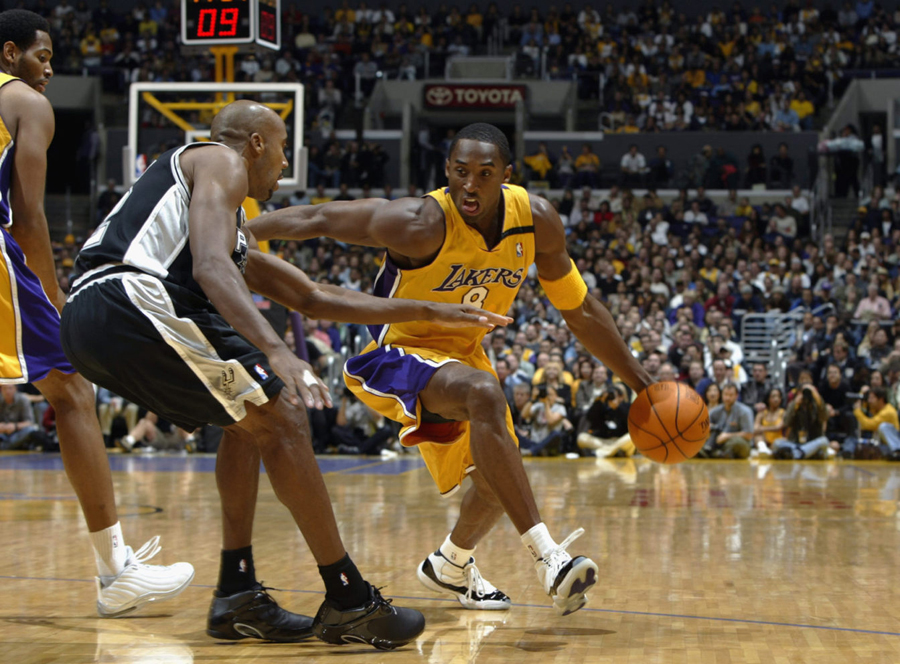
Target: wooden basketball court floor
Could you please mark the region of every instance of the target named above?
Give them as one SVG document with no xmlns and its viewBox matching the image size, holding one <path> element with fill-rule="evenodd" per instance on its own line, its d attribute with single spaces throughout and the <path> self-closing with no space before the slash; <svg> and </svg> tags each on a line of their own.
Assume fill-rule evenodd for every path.
<svg viewBox="0 0 900 664">
<path fill-rule="evenodd" d="M 440 664 L 465 662 L 782 663 L 900 662 L 900 464 L 845 462 L 692 462 L 667 468 L 644 460 L 526 460 L 544 518 L 558 541 L 580 525 L 587 533 L 569 549 L 595 558 L 602 573 L 588 608 L 564 618 L 554 614 L 512 526 L 505 519 L 476 552 L 482 573 L 514 599 L 508 612 L 465 611 L 452 598 L 432 596 L 416 579 L 415 566 L 442 541 L 455 519 L 459 499 L 440 499 L 417 456 L 389 460 L 342 457 L 320 458 L 347 547 L 366 576 L 399 604 L 423 610 L 429 625 L 417 642 L 390 654 L 354 645 L 335 647 L 314 640 L 292 645 L 213 641 L 204 634 L 206 610 L 217 575 L 220 529 L 212 457 L 111 456 L 125 535 L 135 548 L 157 533 L 162 536 L 161 561 L 189 560 L 198 569 L 193 585 L 178 598 L 122 619 L 104 621 L 95 616 L 92 555 L 83 521 L 58 457 L 33 454 L 0 454 L 0 663 L 92 662 L 189 664 L 205 662 L 375 662 Z M 277 600 L 292 610 L 314 614 L 322 598 L 322 585 L 308 549 L 266 480 L 262 481 L 254 546 L 258 577 L 277 589 Z"/>
</svg>

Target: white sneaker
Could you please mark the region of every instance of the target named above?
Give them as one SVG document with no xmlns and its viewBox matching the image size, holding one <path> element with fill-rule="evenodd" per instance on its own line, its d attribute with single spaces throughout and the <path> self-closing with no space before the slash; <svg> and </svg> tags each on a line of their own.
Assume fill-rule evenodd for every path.
<svg viewBox="0 0 900 664">
<path fill-rule="evenodd" d="M 188 563 L 180 562 L 170 566 L 148 565 L 143 563 L 157 554 L 161 549 L 158 543 L 160 538 L 156 536 L 143 545 L 138 551 L 134 552 L 130 546 L 126 547 L 127 555 L 125 566 L 121 573 L 114 577 L 96 577 L 96 585 L 98 594 L 97 609 L 100 617 L 118 617 L 134 610 L 147 603 L 175 597 L 188 587 L 194 576 L 194 567 Z"/>
<path fill-rule="evenodd" d="M 762 455 L 771 456 L 772 452 L 768 445 L 767 445 L 765 441 L 761 440 L 757 442 L 757 448 L 758 454 Z"/>
<path fill-rule="evenodd" d="M 482 577 L 475 563 L 474 557 L 470 557 L 467 563 L 461 567 L 446 559 L 439 550 L 428 556 L 417 568 L 417 575 L 422 584 L 434 591 L 454 595 L 464 608 L 486 610 L 508 610 L 511 606 L 511 599 Z"/>
<path fill-rule="evenodd" d="M 597 582 L 598 567 L 591 559 L 581 556 L 572 558 L 565 548 L 584 533 L 584 528 L 579 528 L 571 534 L 555 549 L 551 553 L 535 562 L 535 568 L 544 589 L 553 600 L 555 608 L 560 615 L 568 615 L 582 608 L 587 602 L 586 591 Z"/>
</svg>

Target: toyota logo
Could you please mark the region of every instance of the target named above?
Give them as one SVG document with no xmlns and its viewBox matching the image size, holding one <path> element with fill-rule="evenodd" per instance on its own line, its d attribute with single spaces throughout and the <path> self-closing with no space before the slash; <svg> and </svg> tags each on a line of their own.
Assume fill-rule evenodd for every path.
<svg viewBox="0 0 900 664">
<path fill-rule="evenodd" d="M 430 105 L 437 106 L 445 106 L 451 103 L 453 96 L 453 92 L 448 87 L 442 86 L 435 86 L 430 88 L 426 92 L 426 100 Z"/>
</svg>

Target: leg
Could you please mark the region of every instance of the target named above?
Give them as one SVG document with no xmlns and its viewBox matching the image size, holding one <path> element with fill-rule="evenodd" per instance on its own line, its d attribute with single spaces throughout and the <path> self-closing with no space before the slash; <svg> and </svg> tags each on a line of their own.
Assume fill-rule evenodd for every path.
<svg viewBox="0 0 900 664">
<path fill-rule="evenodd" d="M 14 450 L 23 449 L 23 446 L 28 438 L 38 431 L 38 427 L 33 424 L 14 433 L 9 435 L 2 446 L 2 449 L 7 450 Z"/>
<path fill-rule="evenodd" d="M 630 457 L 634 455 L 636 448 L 629 434 L 626 434 L 618 439 L 613 443 L 613 447 L 611 455 L 614 456 L 621 451 L 624 452 L 625 456 Z"/>
<path fill-rule="evenodd" d="M 796 459 L 794 443 L 784 438 L 779 438 L 772 444 L 772 449 L 773 457 L 777 459 Z"/>
<path fill-rule="evenodd" d="M 463 549 L 474 549 L 479 541 L 490 531 L 504 514 L 503 508 L 480 471 L 477 469 L 470 474 L 473 483 L 464 496 L 460 508 L 460 514 L 456 525 L 450 535 L 451 540 L 454 544 Z"/>
<path fill-rule="evenodd" d="M 322 566 L 330 565 L 342 559 L 346 553 L 339 535 L 330 499 L 312 449 L 305 407 L 295 407 L 286 399 L 278 397 L 261 407 L 247 404 L 247 416 L 236 425 L 255 442 L 278 499 L 288 508 L 307 542 L 317 563 Z M 241 478 L 246 482 L 251 472 L 249 465 L 236 469 Z M 250 536 L 239 529 L 245 516 L 236 514 L 238 530 L 244 536 Z M 230 445 L 225 451 L 225 458 L 240 450 Z M 246 486 L 240 489 L 245 498 L 250 492 Z M 226 472 L 235 473 L 235 467 L 231 465 Z M 258 474 L 258 470 L 255 466 L 251 471 Z"/>
<path fill-rule="evenodd" d="M 879 426 L 878 432 L 881 436 L 887 448 L 887 452 L 886 457 L 890 460 L 900 460 L 900 433 L 891 423 L 884 423 Z"/>
<path fill-rule="evenodd" d="M 531 448 L 533 456 L 559 456 L 559 451 L 555 455 L 551 452 L 544 452 L 564 436 L 564 432 L 560 430 L 549 433 L 543 440 L 536 444 Z M 560 448 L 563 446 L 560 443 Z"/>
<path fill-rule="evenodd" d="M 546 592 L 552 597 L 558 612 L 565 616 L 583 607 L 587 600 L 585 591 L 596 583 L 597 566 L 593 561 L 580 556 L 573 559 L 565 550 L 566 545 L 584 532 L 580 528 L 560 545 L 555 542 L 542 522 L 524 468 L 521 456 L 510 434 L 507 422 L 508 405 L 496 377 L 489 373 L 460 363 L 452 363 L 439 368 L 419 395 L 422 407 L 448 420 L 470 421 L 469 439 L 470 451 L 474 464 L 521 536 L 522 542 L 533 557 L 539 578 Z M 453 531 L 470 543 L 477 542 L 486 530 L 478 531 L 479 522 L 467 524 L 458 522 Z M 472 496 L 474 502 L 484 501 L 485 497 L 479 493 Z"/>
<path fill-rule="evenodd" d="M 388 426 L 384 426 L 376 430 L 374 434 L 363 441 L 360 442 L 358 446 L 361 455 L 367 455 L 378 454 L 392 435 L 392 430 Z"/>
<path fill-rule="evenodd" d="M 98 418 L 100 425 L 102 434 L 106 436 L 111 435 L 112 424 L 114 413 L 111 404 L 105 403 L 98 404 Z"/>
<path fill-rule="evenodd" d="M 889 448 L 892 455 L 895 454 L 900 453 L 900 433 L 891 423 L 884 423 L 879 426 L 878 431 L 886 444 Z"/>
<path fill-rule="evenodd" d="M 497 380 L 488 373 L 455 362 L 438 370 L 420 395 L 421 402 L 424 408 L 447 419 L 460 421 L 469 420 L 471 428 L 470 439 L 471 453 L 476 466 L 521 535 L 542 521 L 522 463 L 521 455 L 505 427 L 507 403 Z"/>
<path fill-rule="evenodd" d="M 154 442 L 157 432 L 156 425 L 158 418 L 155 414 L 148 412 L 128 434 L 137 442 L 145 438 L 150 442 Z"/>
<path fill-rule="evenodd" d="M 226 429 L 219 450 L 216 473 L 223 513 L 223 573 L 208 615 L 207 633 L 217 638 L 234 640 L 249 637 L 285 642 L 295 642 L 314 635 L 333 643 L 343 643 L 342 636 L 351 634 L 377 647 L 397 647 L 416 637 L 424 627 L 424 618 L 417 612 L 388 606 L 377 591 L 364 582 L 343 548 L 325 484 L 313 454 L 305 407 L 295 407 L 279 396 L 260 408 L 247 403 L 247 417 Z M 260 458 L 264 462 L 276 495 L 292 514 L 317 562 L 327 590 L 326 598 L 315 620 L 282 610 L 255 581 L 250 548 L 254 512 L 257 498 Z M 247 590 L 222 590 L 224 580 L 235 577 L 224 566 L 233 557 L 254 584 Z M 338 587 L 347 585 L 346 596 L 355 591 L 362 598 L 348 600 L 333 594 L 335 585 L 333 575 Z"/>
<path fill-rule="evenodd" d="M 90 532 L 96 532 L 110 527 L 118 522 L 114 493 L 106 450 L 99 424 L 94 408 L 94 393 L 90 384 L 78 374 L 64 374 L 55 370 L 34 384 L 54 408 L 57 415 L 57 429 L 63 463 L 69 480 L 77 495 Z"/>
<path fill-rule="evenodd" d="M 164 566 L 141 564 L 159 550 L 156 537 L 138 551 L 138 556 L 124 544 L 116 513 L 114 493 L 106 450 L 94 408 L 94 394 L 92 386 L 79 374 L 64 374 L 55 370 L 35 384 L 57 413 L 57 428 L 64 467 L 81 505 L 95 550 L 100 577 L 97 607 L 101 617 L 114 617 L 130 612 L 149 602 L 175 597 L 188 587 L 194 575 L 194 568 L 186 563 Z"/>
<path fill-rule="evenodd" d="M 749 457 L 750 451 L 750 445 L 749 441 L 742 437 L 735 436 L 727 440 L 723 446 L 723 452 L 722 456 L 726 458 L 739 459 L 745 459 Z"/>
<path fill-rule="evenodd" d="M 821 436 L 799 446 L 803 454 L 803 458 L 808 459 L 826 459 L 829 447 L 829 442 L 826 436 Z"/>
<path fill-rule="evenodd" d="M 418 567 L 417 576 L 426 587 L 434 591 L 454 596 L 464 608 L 486 610 L 508 610 L 511 606 L 511 599 L 481 576 L 473 555 L 476 545 L 493 527 L 503 514 L 503 509 L 484 479 L 476 468 L 470 475 L 473 483 L 464 496 L 457 525 L 438 550 L 428 556 Z"/>
<path fill-rule="evenodd" d="M 224 429 L 223 437 L 218 449 L 216 465 L 216 481 L 221 503 L 223 519 L 223 550 L 233 550 L 251 546 L 253 523 L 257 498 L 260 467 L 260 457 L 259 450 L 250 436 L 235 424 Z"/>
</svg>

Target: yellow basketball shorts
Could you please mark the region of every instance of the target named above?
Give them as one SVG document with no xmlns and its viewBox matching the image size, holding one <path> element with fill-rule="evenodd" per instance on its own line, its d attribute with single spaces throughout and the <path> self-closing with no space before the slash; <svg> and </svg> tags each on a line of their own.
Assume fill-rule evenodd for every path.
<svg viewBox="0 0 900 664">
<path fill-rule="evenodd" d="M 349 359 L 344 368 L 345 383 L 355 396 L 375 411 L 401 424 L 400 441 L 404 446 L 418 448 L 441 494 L 448 497 L 457 491 L 466 475 L 475 469 L 470 448 L 470 425 L 469 421 L 440 423 L 423 422 L 420 395 L 439 368 L 451 363 L 460 363 L 496 375 L 484 351 L 480 348 L 471 356 L 463 358 L 450 357 L 444 353 L 423 348 L 404 347 L 393 345 L 378 346 L 372 341 L 360 356 Z M 505 424 L 511 438 L 518 444 L 510 411 L 507 406 Z"/>
</svg>

